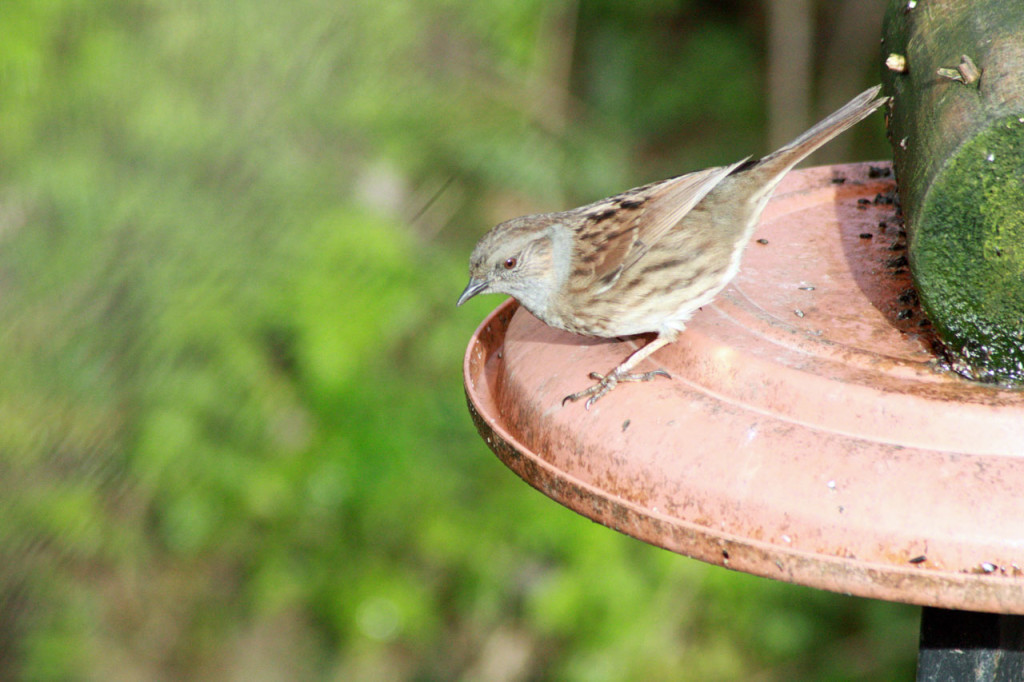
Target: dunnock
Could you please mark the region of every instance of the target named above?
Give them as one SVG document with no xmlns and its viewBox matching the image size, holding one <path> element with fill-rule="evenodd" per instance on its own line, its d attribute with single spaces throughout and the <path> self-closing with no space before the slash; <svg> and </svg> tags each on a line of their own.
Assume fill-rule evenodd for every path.
<svg viewBox="0 0 1024 682">
<path fill-rule="evenodd" d="M 590 373 L 595 384 L 562 400 L 587 398 L 586 409 L 622 381 L 646 381 L 658 375 L 669 376 L 662 369 L 635 374 L 630 370 L 658 349 L 676 339 L 693 313 L 711 300 L 736 275 L 744 249 L 773 190 L 791 168 L 825 143 L 869 115 L 888 99 L 878 97 L 879 85 L 862 93 L 781 149 L 759 160 L 746 159 L 728 166 L 705 169 L 636 188 L 569 211 L 523 216 L 499 224 L 482 237 L 470 256 L 470 281 L 458 300 L 458 306 L 480 293 L 504 293 L 514 297 L 533 314 L 548 325 L 574 333 L 609 338 L 655 332 L 658 336 L 607 374 Z"/>
</svg>

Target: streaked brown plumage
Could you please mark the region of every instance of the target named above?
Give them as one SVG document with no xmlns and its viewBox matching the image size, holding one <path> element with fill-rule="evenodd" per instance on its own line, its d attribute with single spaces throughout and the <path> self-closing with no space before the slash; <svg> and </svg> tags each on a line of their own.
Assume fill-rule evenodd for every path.
<svg viewBox="0 0 1024 682">
<path fill-rule="evenodd" d="M 565 401 L 588 397 L 587 408 L 622 381 L 644 381 L 666 373 L 661 370 L 631 375 L 632 368 L 660 347 L 675 340 L 694 311 L 708 303 L 736 275 L 742 253 L 772 192 L 787 172 L 810 153 L 867 116 L 884 103 L 877 86 L 867 90 L 789 144 L 763 159 L 707 169 L 632 189 L 618 195 L 569 211 L 520 217 L 499 224 L 481 238 L 470 257 L 470 281 L 457 304 L 481 293 L 508 293 L 546 324 L 578 334 L 608 338 L 654 332 L 659 335 L 606 375 L 591 373 L 597 384 L 566 397 Z"/>
</svg>

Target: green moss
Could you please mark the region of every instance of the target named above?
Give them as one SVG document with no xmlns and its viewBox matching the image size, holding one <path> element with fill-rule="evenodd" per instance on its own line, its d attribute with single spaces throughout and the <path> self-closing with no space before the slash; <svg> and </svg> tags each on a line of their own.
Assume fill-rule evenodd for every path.
<svg viewBox="0 0 1024 682">
<path fill-rule="evenodd" d="M 922 205 L 912 239 L 913 271 L 925 310 L 964 373 L 981 380 L 1015 384 L 1024 383 L 1024 122 L 1014 115 L 996 123 L 965 143 L 939 172 Z"/>
</svg>

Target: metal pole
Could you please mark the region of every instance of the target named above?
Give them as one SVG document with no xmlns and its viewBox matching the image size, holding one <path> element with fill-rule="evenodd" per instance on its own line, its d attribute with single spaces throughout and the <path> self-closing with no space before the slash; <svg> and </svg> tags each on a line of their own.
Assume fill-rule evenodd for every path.
<svg viewBox="0 0 1024 682">
<path fill-rule="evenodd" d="M 917 677 L 918 682 L 958 682 L 962 680 L 1001 682 L 1018 682 L 1024 679 L 1024 616 L 982 613 L 923 607 Z"/>
</svg>

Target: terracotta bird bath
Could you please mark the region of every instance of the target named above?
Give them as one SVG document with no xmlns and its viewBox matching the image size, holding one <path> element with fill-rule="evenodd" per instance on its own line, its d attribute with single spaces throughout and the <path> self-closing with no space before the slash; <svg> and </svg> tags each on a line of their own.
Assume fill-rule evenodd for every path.
<svg viewBox="0 0 1024 682">
<path fill-rule="evenodd" d="M 649 543 L 714 564 L 770 578 L 865 597 L 989 614 L 1024 614 L 1024 393 L 968 381 L 941 366 L 926 323 L 917 307 L 892 200 L 894 186 L 887 164 L 850 164 L 792 172 L 777 190 L 744 256 L 740 273 L 715 301 L 697 313 L 678 342 L 657 352 L 638 372 L 663 367 L 672 378 L 622 385 L 588 409 L 561 398 L 590 384 L 587 373 L 612 369 L 645 339 L 600 340 L 576 336 L 547 327 L 509 299 L 484 320 L 471 340 L 463 363 L 466 394 L 477 429 L 502 461 L 536 489 L 584 516 Z"/>
</svg>

